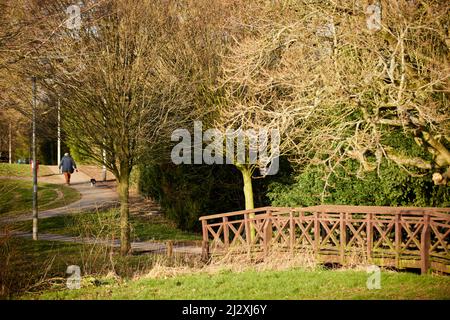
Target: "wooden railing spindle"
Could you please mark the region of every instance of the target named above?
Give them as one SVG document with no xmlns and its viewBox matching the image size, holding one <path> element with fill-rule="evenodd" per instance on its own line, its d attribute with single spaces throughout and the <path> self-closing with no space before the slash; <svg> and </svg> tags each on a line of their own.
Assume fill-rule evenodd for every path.
<svg viewBox="0 0 450 320">
<path fill-rule="evenodd" d="M 366 226 L 367 246 L 367 259 L 370 263 L 372 261 L 372 257 L 373 237 L 373 215 L 372 213 L 368 213 L 367 215 L 366 222 Z"/>
<path fill-rule="evenodd" d="M 229 248 L 229 232 L 228 217 L 223 217 L 223 226 L 224 242 L 224 246 L 227 251 Z"/>
<path fill-rule="evenodd" d="M 421 274 L 427 274 L 430 268 L 430 247 L 431 243 L 430 220 L 430 216 L 428 213 L 424 213 L 423 220 L 423 226 L 421 238 L 421 247 L 420 251 L 421 255 Z"/>
<path fill-rule="evenodd" d="M 292 255 L 294 253 L 295 239 L 295 223 L 293 215 L 293 210 L 290 210 L 289 214 L 290 224 L 290 229 L 289 231 L 290 235 L 289 240 L 290 238 L 290 251 Z"/>
<path fill-rule="evenodd" d="M 340 215 L 340 257 L 341 263 L 343 266 L 345 262 L 345 258 L 346 238 L 346 213 L 341 212 Z"/>
<path fill-rule="evenodd" d="M 400 268 L 401 247 L 401 212 L 397 212 L 396 214 L 395 212 L 395 264 L 397 268 Z"/>
</svg>

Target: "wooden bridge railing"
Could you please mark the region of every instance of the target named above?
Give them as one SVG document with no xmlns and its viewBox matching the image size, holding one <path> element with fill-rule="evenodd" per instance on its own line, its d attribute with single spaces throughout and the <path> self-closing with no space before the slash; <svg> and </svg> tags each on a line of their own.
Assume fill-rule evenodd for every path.
<svg viewBox="0 0 450 320">
<path fill-rule="evenodd" d="M 349 263 L 352 255 L 356 253 L 364 256 L 368 262 L 382 266 L 390 266 L 398 268 L 420 268 L 423 273 L 433 270 L 450 273 L 450 208 L 382 207 L 354 206 L 314 206 L 316 207 L 295 208 L 268 207 L 200 217 L 203 233 L 203 253 L 205 257 L 212 253 L 223 253 L 231 249 L 242 249 L 248 252 L 259 251 L 267 253 L 274 248 L 294 251 L 300 249 L 310 249 L 318 261 L 345 264 Z"/>
</svg>

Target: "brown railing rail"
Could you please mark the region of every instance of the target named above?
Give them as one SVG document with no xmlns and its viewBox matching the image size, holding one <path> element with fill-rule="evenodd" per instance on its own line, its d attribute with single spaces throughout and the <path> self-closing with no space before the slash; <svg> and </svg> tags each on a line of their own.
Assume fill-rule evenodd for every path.
<svg viewBox="0 0 450 320">
<path fill-rule="evenodd" d="M 266 207 L 201 217 L 203 236 L 203 254 L 205 258 L 211 253 L 221 254 L 233 249 L 242 249 L 248 252 L 257 251 L 267 253 L 274 248 L 293 251 L 300 249 L 310 249 L 318 260 L 322 262 L 339 263 L 343 265 L 349 264 L 349 258 L 356 252 L 365 256 L 368 262 L 382 266 L 389 266 L 399 268 L 420 268 L 422 273 L 434 270 L 450 273 L 450 208 L 386 207 L 358 206 L 334 206 L 294 208 Z"/>
</svg>

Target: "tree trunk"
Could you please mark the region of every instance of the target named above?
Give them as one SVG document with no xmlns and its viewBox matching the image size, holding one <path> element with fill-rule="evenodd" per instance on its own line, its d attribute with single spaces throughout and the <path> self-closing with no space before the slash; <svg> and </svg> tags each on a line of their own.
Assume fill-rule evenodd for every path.
<svg viewBox="0 0 450 320">
<path fill-rule="evenodd" d="M 121 255 L 125 255 L 129 254 L 131 248 L 130 239 L 129 211 L 129 182 L 130 174 L 128 168 L 121 171 L 121 175 L 118 188 L 120 204 L 120 217 L 121 239 L 121 245 L 120 249 Z"/>
<path fill-rule="evenodd" d="M 242 174 L 243 178 L 244 186 L 243 188 L 245 200 L 245 209 L 247 210 L 254 209 L 254 205 L 253 192 L 252 183 L 251 172 L 249 168 L 245 167 L 244 168 L 240 170 Z"/>
<path fill-rule="evenodd" d="M 243 189 L 244 193 L 245 201 L 245 210 L 255 209 L 254 208 L 254 200 L 253 195 L 252 180 L 252 176 L 251 167 L 246 165 L 237 165 L 237 167 L 240 171 L 243 177 L 243 181 L 244 185 Z M 251 235 L 251 239 L 253 240 L 255 236 L 255 229 L 253 223 L 250 224 Z M 255 216 L 253 212 L 251 215 L 250 213 L 250 218 L 254 218 Z"/>
</svg>

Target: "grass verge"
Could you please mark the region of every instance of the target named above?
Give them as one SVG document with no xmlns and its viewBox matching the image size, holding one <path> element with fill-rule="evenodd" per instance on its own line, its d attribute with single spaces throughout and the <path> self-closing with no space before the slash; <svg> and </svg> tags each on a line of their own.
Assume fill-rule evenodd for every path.
<svg viewBox="0 0 450 320">
<path fill-rule="evenodd" d="M 368 275 L 364 271 L 342 270 L 325 270 L 309 271 L 297 269 L 283 271 L 267 271 L 259 272 L 252 270 L 237 273 L 229 271 L 223 271 L 216 274 L 210 274 L 204 273 L 156 279 L 144 279 L 122 283 L 109 283 L 104 286 L 87 285 L 79 290 L 48 291 L 40 294 L 25 297 L 31 299 L 177 299 L 224 299 L 251 300 L 272 299 L 276 300 L 319 299 L 337 299 L 341 300 L 356 299 L 450 299 L 450 278 L 443 276 L 424 276 L 408 273 L 382 272 L 381 283 L 381 290 L 368 290 L 366 284 Z"/>
<path fill-rule="evenodd" d="M 29 164 L 16 164 L 0 163 L 0 176 L 9 177 L 32 177 L 31 165 Z M 45 166 L 39 166 L 38 174 L 39 176 L 43 176 L 51 174 L 51 172 L 49 168 Z"/>
<path fill-rule="evenodd" d="M 64 235 L 90 237 L 109 238 L 113 234 L 118 236 L 120 233 L 119 212 L 116 208 L 111 210 L 89 213 L 69 215 L 49 218 L 41 220 L 39 226 L 40 233 L 51 233 Z M 202 239 L 200 234 L 192 233 L 183 231 L 177 228 L 176 225 L 162 215 L 144 216 L 131 215 L 130 219 L 133 241 L 147 241 L 151 240 L 158 241 L 170 240 L 179 241 L 193 241 Z M 23 221 L 14 224 L 14 229 L 22 231 L 31 230 L 31 221 Z"/>
<path fill-rule="evenodd" d="M 0 215 L 16 215 L 31 211 L 32 207 L 32 182 L 24 180 L 0 179 Z M 67 186 L 43 183 L 38 183 L 38 202 L 39 210 L 46 210 L 61 207 L 78 200 L 81 198 L 80 193 L 76 190 Z"/>
</svg>

